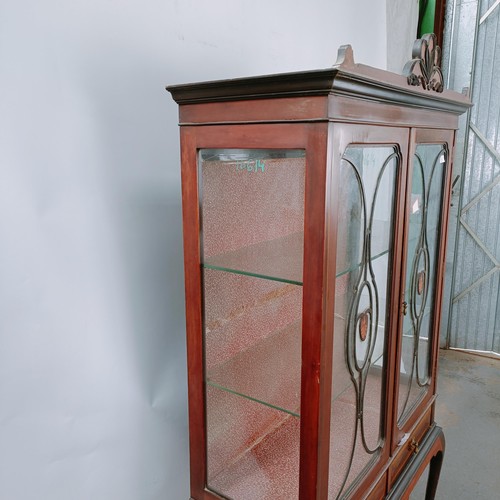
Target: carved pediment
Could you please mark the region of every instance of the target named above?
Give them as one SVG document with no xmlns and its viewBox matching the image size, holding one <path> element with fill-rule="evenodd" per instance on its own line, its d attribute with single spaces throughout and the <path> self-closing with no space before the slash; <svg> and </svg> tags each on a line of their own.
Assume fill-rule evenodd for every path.
<svg viewBox="0 0 500 500">
<path fill-rule="evenodd" d="M 414 43 L 412 53 L 412 60 L 408 61 L 403 70 L 403 75 L 407 77 L 409 85 L 420 86 L 427 90 L 439 92 L 443 92 L 444 88 L 443 77 L 440 66 L 441 50 L 437 43 L 435 34 L 426 34 L 421 39 L 417 39 Z"/>
</svg>

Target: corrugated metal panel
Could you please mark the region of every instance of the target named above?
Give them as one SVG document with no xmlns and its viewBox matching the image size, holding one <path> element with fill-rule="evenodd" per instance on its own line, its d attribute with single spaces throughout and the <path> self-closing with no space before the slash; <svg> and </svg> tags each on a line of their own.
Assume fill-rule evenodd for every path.
<svg viewBox="0 0 500 500">
<path fill-rule="evenodd" d="M 448 328 L 448 343 L 450 347 L 487 351 L 500 352 L 500 127 L 500 0 L 483 0 L 469 2 L 457 0 L 453 6 L 451 20 L 448 25 L 447 55 L 449 82 L 466 80 L 465 74 L 472 67 L 471 83 L 473 107 L 462 135 L 465 142 L 462 186 L 459 206 L 457 239 L 454 248 L 453 285 L 451 289 L 452 298 Z M 464 39 L 473 41 L 473 60 L 465 59 L 457 53 L 464 44 Z M 466 54 L 470 54 L 471 41 L 465 48 Z M 477 9 L 472 16 L 471 8 Z"/>
</svg>

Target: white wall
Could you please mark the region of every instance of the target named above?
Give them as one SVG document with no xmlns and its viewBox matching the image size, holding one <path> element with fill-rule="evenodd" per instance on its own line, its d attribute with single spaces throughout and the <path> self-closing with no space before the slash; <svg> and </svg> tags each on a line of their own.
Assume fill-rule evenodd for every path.
<svg viewBox="0 0 500 500">
<path fill-rule="evenodd" d="M 419 0 L 387 0 L 386 4 L 387 44 L 387 69 L 394 72 L 401 74 L 405 64 L 411 59 L 411 55 L 413 44 L 417 35 L 417 29 L 419 10 Z"/>
<path fill-rule="evenodd" d="M 326 67 L 334 62 L 339 44 L 352 43 L 357 61 L 384 67 L 386 62 L 386 8 L 384 0 L 365 0 L 354 2 L 319 0 L 162 0 L 18 0 L 0 5 L 0 500 L 174 500 L 188 498 L 187 412 L 177 107 L 163 88 L 165 84 L 275 72 Z"/>
</svg>

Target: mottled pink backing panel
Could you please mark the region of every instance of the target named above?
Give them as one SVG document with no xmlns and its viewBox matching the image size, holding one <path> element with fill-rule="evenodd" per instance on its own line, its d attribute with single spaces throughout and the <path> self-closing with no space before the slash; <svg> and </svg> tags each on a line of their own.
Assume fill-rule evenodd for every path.
<svg viewBox="0 0 500 500">
<path fill-rule="evenodd" d="M 303 232 L 304 220 L 304 202 L 305 158 L 286 158 L 282 159 L 265 159 L 265 172 L 251 172 L 236 169 L 235 162 L 211 161 L 203 161 L 201 169 L 202 175 L 202 200 L 203 246 L 205 258 L 241 248 L 247 246 L 296 233 Z"/>
<path fill-rule="evenodd" d="M 294 285 L 216 270 L 204 269 L 205 357 L 207 371 L 220 365 L 239 353 L 248 349 L 273 334 L 282 330 L 291 324 L 301 320 L 302 314 L 302 286 Z"/>
<path fill-rule="evenodd" d="M 279 408 L 298 414 L 300 409 L 301 341 L 301 322 L 297 321 L 230 359 L 225 363 L 208 372 L 207 377 L 210 382 L 243 395 L 250 397 Z"/>
<path fill-rule="evenodd" d="M 232 270 L 265 277 L 271 277 L 296 283 L 301 284 L 303 279 L 303 255 L 304 237 L 303 233 L 294 233 L 277 239 L 255 244 L 233 251 L 204 259 L 206 265 L 227 270 Z"/>
<path fill-rule="evenodd" d="M 270 159 L 264 153 L 258 164 L 264 169 L 239 168 L 236 161 L 203 161 L 201 168 L 202 231 L 203 263 L 220 269 L 203 269 L 204 302 L 204 331 L 207 409 L 207 460 L 208 486 L 227 497 L 237 499 L 292 499 L 298 497 L 300 419 L 286 412 L 298 414 L 300 407 L 302 286 L 264 278 L 302 282 L 303 248 L 305 158 Z M 262 277 L 248 276 L 240 273 L 251 273 Z"/>
<path fill-rule="evenodd" d="M 208 487 L 232 499 L 245 500 L 290 500 L 298 498 L 300 423 L 299 419 L 249 400 L 228 393 L 209 386 L 207 390 L 208 417 L 207 421 L 208 439 Z"/>
<path fill-rule="evenodd" d="M 204 269 L 206 331 L 205 336 L 206 372 L 207 383 L 208 484 L 221 493 L 232 498 L 296 498 L 299 484 L 283 486 L 278 471 L 287 466 L 298 482 L 299 419 L 242 396 L 248 396 L 263 402 L 298 414 L 300 405 L 302 286 L 295 285 L 216 270 Z M 253 479 L 267 495 L 250 497 L 252 489 L 243 493 Z M 242 395 L 237 395 L 210 385 L 212 383 Z M 296 425 L 289 422 L 290 418 L 296 421 Z M 293 496 L 287 496 L 295 488 Z M 282 436 L 290 437 L 290 442 Z"/>
</svg>

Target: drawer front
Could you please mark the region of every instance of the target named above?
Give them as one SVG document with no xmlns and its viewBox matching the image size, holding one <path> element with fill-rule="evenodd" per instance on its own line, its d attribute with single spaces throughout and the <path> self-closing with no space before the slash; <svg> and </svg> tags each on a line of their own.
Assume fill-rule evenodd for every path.
<svg viewBox="0 0 500 500">
<path fill-rule="evenodd" d="M 403 444 L 396 450 L 396 454 L 389 468 L 389 486 L 391 486 L 410 458 L 414 453 L 418 453 L 419 448 L 419 444 L 431 425 L 432 421 L 432 407 L 430 407 L 419 421 Z"/>
</svg>

